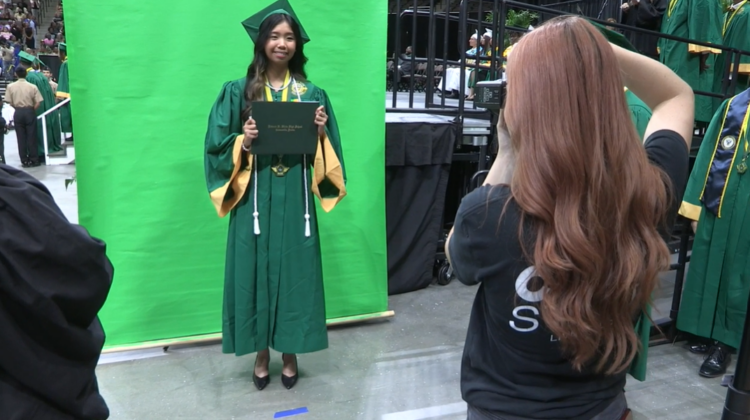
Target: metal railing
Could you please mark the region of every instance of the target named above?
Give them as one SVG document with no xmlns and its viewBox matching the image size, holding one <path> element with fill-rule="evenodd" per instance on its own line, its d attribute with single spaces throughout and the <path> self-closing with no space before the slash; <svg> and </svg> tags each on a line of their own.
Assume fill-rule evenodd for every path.
<svg viewBox="0 0 750 420">
<path fill-rule="evenodd" d="M 750 52 L 675 36 L 604 20 L 609 15 L 616 12 L 609 10 L 613 4 L 619 9 L 619 4 L 610 0 L 595 1 L 585 0 L 560 1 L 542 6 L 511 0 L 431 0 L 428 8 L 418 8 L 418 0 L 395 0 L 400 13 L 393 23 L 396 35 L 393 41 L 393 68 L 388 80 L 392 88 L 392 95 L 386 108 L 386 112 L 414 112 L 456 116 L 461 123 L 465 115 L 482 114 L 486 112 L 466 103 L 467 68 L 476 73 L 480 70 L 489 72 L 491 78 L 500 78 L 502 70 L 502 53 L 504 49 L 506 31 L 526 32 L 527 28 L 505 27 L 505 17 L 510 9 L 538 12 L 539 17 L 537 25 L 553 17 L 572 14 L 567 10 L 574 7 L 591 21 L 620 30 L 720 50 L 725 53 L 724 71 L 720 92 L 693 91 L 697 95 L 725 99 L 733 96 L 737 86 L 741 56 L 750 56 Z M 477 30 L 481 35 L 485 29 L 493 30 L 491 56 L 467 57 L 469 35 Z M 436 88 L 444 93 L 446 86 L 446 71 L 449 66 L 456 66 L 461 69 L 457 105 L 448 103 L 443 94 L 439 101 L 435 100 Z M 424 103 L 417 103 L 415 96 L 416 70 L 418 64 L 426 64 L 426 68 L 420 76 L 424 83 Z M 413 53 L 409 58 L 402 54 L 407 44 L 404 39 L 408 34 Z M 441 84 L 436 85 L 435 66 L 442 66 L 443 71 Z M 398 65 L 399 60 L 412 66 L 409 72 L 402 75 Z M 399 100 L 399 87 L 406 88 L 409 100 Z M 493 14 L 491 22 L 484 21 L 489 13 Z M 489 66 L 481 66 L 480 62 L 488 62 Z M 442 11 L 437 9 L 436 2 L 442 6 Z M 408 83 L 401 83 L 405 78 L 409 79 Z M 439 29 L 443 36 L 436 36 Z M 466 60 L 475 60 L 470 65 Z M 455 13 L 457 3 L 459 12 Z"/>
<path fill-rule="evenodd" d="M 47 120 L 46 116 L 56 111 L 66 104 L 70 102 L 70 98 L 67 98 L 62 101 L 53 107 L 36 117 L 39 121 L 40 118 L 42 122 L 43 140 L 45 156 L 45 165 L 49 165 L 49 150 L 47 132 Z M 61 128 L 61 134 L 62 132 L 61 116 L 58 112 L 58 122 Z"/>
</svg>

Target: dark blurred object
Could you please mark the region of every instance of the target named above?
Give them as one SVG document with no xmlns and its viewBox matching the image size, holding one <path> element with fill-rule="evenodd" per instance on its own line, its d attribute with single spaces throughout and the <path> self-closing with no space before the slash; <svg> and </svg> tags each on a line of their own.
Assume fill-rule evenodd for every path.
<svg viewBox="0 0 750 420">
<path fill-rule="evenodd" d="M 478 108 L 485 108 L 494 112 L 498 112 L 504 106 L 507 82 L 500 80 L 494 81 L 484 81 L 476 83 L 475 92 L 475 97 L 474 102 Z"/>
</svg>

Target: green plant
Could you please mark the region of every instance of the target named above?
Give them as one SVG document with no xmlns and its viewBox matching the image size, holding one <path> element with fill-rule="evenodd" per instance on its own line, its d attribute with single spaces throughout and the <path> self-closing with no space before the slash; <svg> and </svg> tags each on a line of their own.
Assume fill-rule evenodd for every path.
<svg viewBox="0 0 750 420">
<path fill-rule="evenodd" d="M 526 29 L 534 23 L 539 18 L 538 14 L 527 10 L 519 11 L 513 10 L 509 10 L 506 16 L 505 27 L 514 27 Z M 510 44 L 509 36 L 510 32 L 506 31 L 504 38 L 504 48 L 507 48 Z M 485 22 L 493 23 L 493 13 L 491 12 L 485 16 Z M 732 1 L 730 0 L 720 0 L 723 1 Z"/>
</svg>

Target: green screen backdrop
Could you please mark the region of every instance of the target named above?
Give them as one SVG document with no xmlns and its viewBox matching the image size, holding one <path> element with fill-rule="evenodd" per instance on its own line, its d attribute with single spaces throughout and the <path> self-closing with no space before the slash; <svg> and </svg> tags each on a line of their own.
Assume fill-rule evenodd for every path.
<svg viewBox="0 0 750 420">
<path fill-rule="evenodd" d="M 65 3 L 72 104 L 76 145 L 80 221 L 94 236 L 104 239 L 115 268 L 114 284 L 101 316 L 108 337 L 107 346 L 118 346 L 219 332 L 221 324 L 224 255 L 228 218 L 219 220 L 210 201 L 204 180 L 203 157 L 204 139 L 209 111 L 224 82 L 245 76 L 254 48 L 240 22 L 270 4 L 273 0 L 226 0 L 219 4 L 180 1 L 78 0 Z M 329 93 L 340 127 L 348 180 L 348 196 L 328 215 L 319 210 L 328 319 L 387 311 L 387 278 L 384 188 L 384 97 L 387 3 L 382 0 L 290 0 L 312 41 L 305 46 L 309 79 Z"/>
</svg>

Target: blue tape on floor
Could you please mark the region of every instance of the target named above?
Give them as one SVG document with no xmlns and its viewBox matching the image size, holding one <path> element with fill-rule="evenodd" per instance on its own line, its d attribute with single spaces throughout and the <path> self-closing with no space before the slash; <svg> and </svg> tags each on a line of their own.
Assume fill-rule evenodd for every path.
<svg viewBox="0 0 750 420">
<path fill-rule="evenodd" d="M 308 413 L 308 409 L 305 407 L 301 407 L 303 408 L 292 409 L 294 410 L 283 411 L 275 413 L 274 417 L 275 419 L 280 418 L 288 417 L 297 415 L 302 414 Z"/>
</svg>

